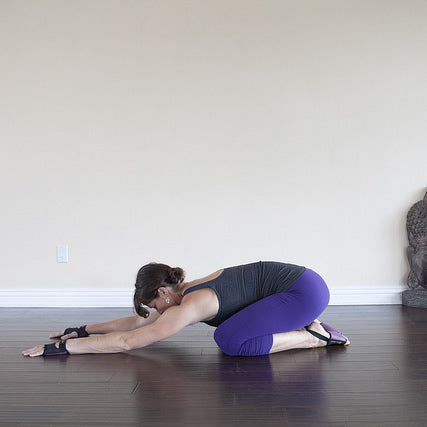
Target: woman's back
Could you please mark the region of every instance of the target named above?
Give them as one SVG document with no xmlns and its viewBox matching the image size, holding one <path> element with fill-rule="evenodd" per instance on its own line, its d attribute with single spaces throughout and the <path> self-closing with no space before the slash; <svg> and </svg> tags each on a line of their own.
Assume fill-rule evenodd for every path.
<svg viewBox="0 0 427 427">
<path fill-rule="evenodd" d="M 226 268 L 214 279 L 191 287 L 185 290 L 183 296 L 191 292 L 206 288 L 210 288 L 216 293 L 219 303 L 219 308 L 218 313 L 213 319 L 204 322 L 212 326 L 217 326 L 232 315 L 238 311 L 252 303 L 270 295 L 281 292 L 285 292 L 305 272 L 305 267 L 295 265 L 276 262 L 259 262 Z"/>
</svg>

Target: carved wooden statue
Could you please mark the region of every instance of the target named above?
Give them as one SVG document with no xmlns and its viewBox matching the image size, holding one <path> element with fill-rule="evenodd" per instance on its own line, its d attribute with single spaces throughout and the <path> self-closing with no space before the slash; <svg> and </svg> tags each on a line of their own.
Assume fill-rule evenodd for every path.
<svg viewBox="0 0 427 427">
<path fill-rule="evenodd" d="M 423 288 L 427 289 L 427 191 L 423 199 L 414 204 L 410 209 L 407 215 L 407 230 L 409 243 L 409 247 L 407 249 L 407 255 L 411 269 L 408 278 L 408 285 L 410 289 Z"/>
</svg>

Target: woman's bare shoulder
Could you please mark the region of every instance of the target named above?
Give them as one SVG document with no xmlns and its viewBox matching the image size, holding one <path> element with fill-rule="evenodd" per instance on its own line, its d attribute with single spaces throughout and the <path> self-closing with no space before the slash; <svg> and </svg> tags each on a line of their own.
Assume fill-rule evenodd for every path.
<svg viewBox="0 0 427 427">
<path fill-rule="evenodd" d="M 218 313 L 219 309 L 219 301 L 217 296 L 214 290 L 210 288 L 204 288 L 188 293 L 182 300 L 181 305 L 185 307 L 191 307 L 191 309 L 198 313 L 198 321 L 206 321 L 210 320 L 215 317 Z"/>
</svg>

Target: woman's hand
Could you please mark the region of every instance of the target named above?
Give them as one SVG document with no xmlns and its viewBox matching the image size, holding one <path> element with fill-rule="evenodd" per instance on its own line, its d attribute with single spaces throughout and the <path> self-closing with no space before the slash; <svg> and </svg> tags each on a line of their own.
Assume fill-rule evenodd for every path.
<svg viewBox="0 0 427 427">
<path fill-rule="evenodd" d="M 32 349 L 26 350 L 22 352 L 23 356 L 35 357 L 38 356 L 57 356 L 68 355 L 70 354 L 67 349 L 65 340 L 62 340 L 55 343 L 40 345 L 33 347 Z"/>
<path fill-rule="evenodd" d="M 42 356 L 44 352 L 44 345 L 42 344 L 43 345 L 38 345 L 30 349 L 26 350 L 22 352 L 22 355 L 25 356 L 33 357 Z"/>
<path fill-rule="evenodd" d="M 86 325 L 82 326 L 69 328 L 66 329 L 62 332 L 57 332 L 50 335 L 49 338 L 53 339 L 58 338 L 65 340 L 72 338 L 80 338 L 89 336 L 88 332 L 86 330 Z"/>
<path fill-rule="evenodd" d="M 64 340 L 72 338 L 77 338 L 78 336 L 77 330 L 67 334 L 65 334 L 65 331 L 61 331 L 63 332 L 58 332 L 50 334 L 49 337 L 50 339 L 54 339 L 58 338 Z"/>
</svg>

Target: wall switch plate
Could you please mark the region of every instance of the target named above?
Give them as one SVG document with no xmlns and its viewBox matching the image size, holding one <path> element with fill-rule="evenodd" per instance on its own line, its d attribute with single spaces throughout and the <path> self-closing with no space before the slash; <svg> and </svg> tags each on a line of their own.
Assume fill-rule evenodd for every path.
<svg viewBox="0 0 427 427">
<path fill-rule="evenodd" d="M 68 261 L 68 245 L 58 245 L 57 248 L 57 262 L 60 263 L 67 263 Z"/>
</svg>

